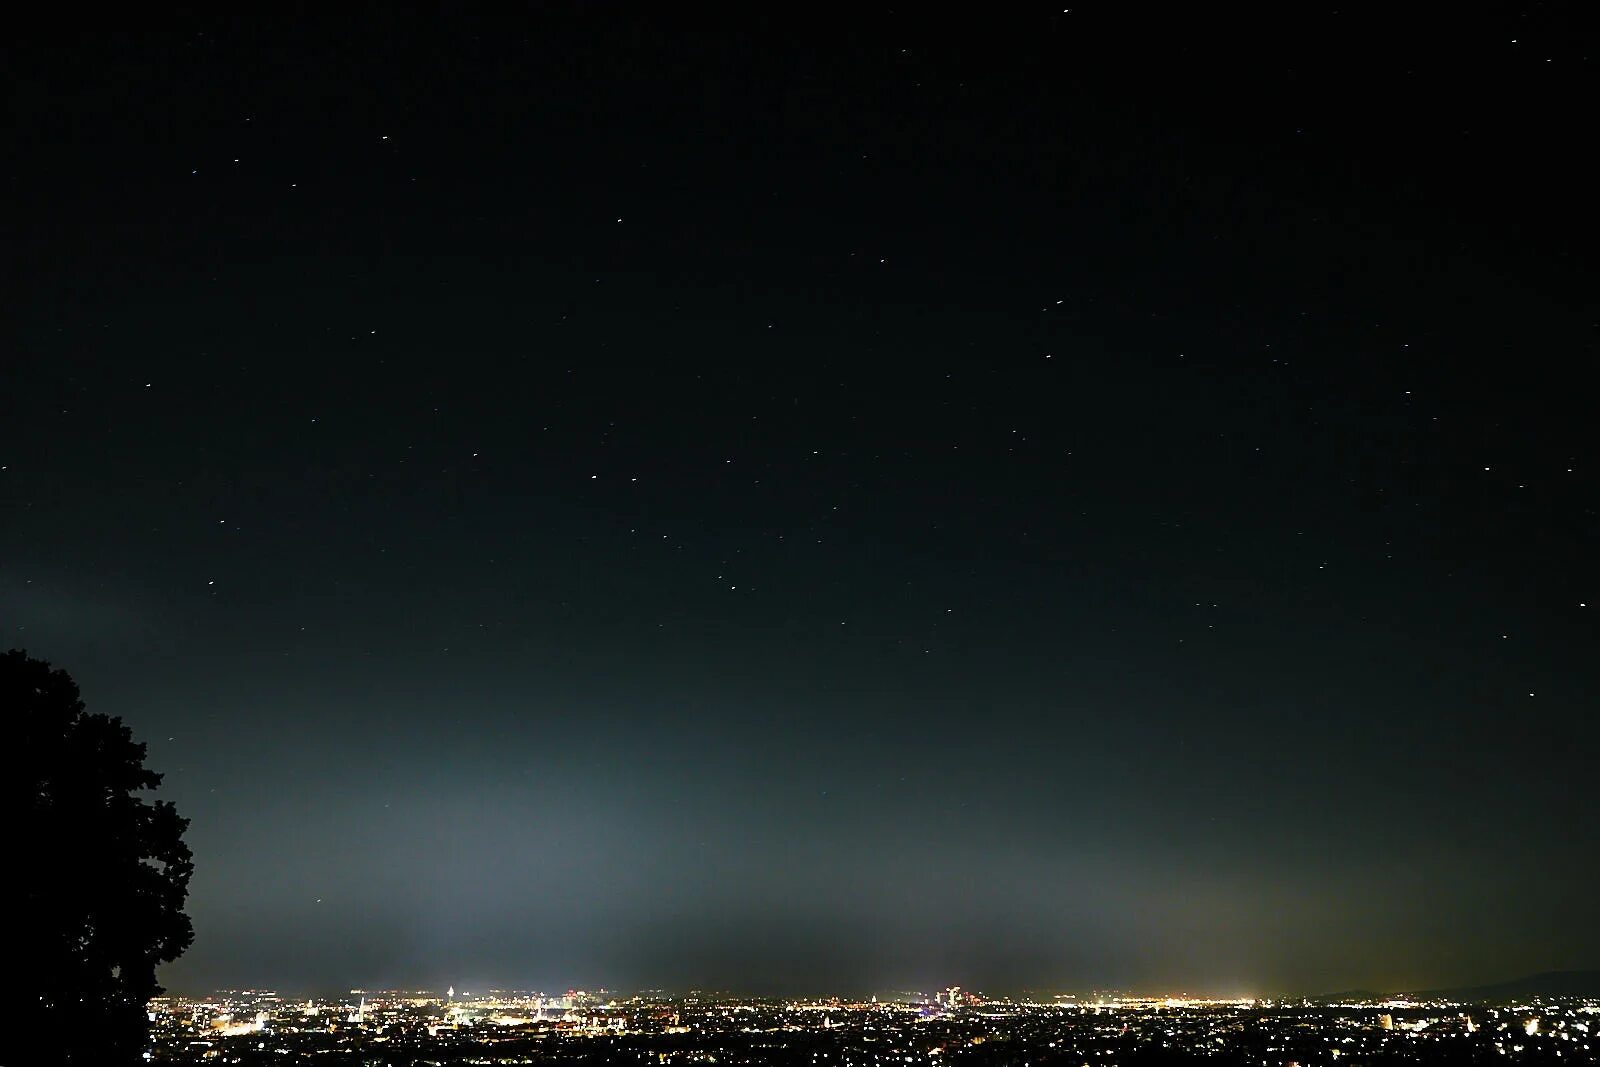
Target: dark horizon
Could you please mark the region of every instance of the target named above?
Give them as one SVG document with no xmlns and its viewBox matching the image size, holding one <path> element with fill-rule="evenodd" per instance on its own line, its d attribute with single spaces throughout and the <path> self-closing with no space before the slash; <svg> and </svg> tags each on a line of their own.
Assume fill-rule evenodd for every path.
<svg viewBox="0 0 1600 1067">
<path fill-rule="evenodd" d="M 191 827 L 193 948 L 160 973 L 170 989 L 638 985 L 754 990 L 1109 987 L 1257 994 L 1448 988 L 1597 965 L 1597 637 L 1594 200 L 1583 118 L 1595 93 L 1589 34 L 1577 6 L 1516 4 L 1452 14 L 1031 7 L 956 21 L 883 12 L 724 21 L 559 9 L 508 21 L 321 13 L 279 23 L 206 16 L 139 31 L 40 29 L 0 45 L 12 83 L 0 434 L 0 638 L 73 673 L 90 710 L 124 718 Z"/>
</svg>

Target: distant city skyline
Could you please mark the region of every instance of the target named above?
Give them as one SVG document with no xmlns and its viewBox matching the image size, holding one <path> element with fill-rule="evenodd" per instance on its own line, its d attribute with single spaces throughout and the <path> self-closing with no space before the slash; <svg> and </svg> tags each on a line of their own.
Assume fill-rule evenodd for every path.
<svg viewBox="0 0 1600 1067">
<path fill-rule="evenodd" d="M 1474 986 L 1390 989 L 1338 989 L 1255 992 L 1168 988 L 1136 988 L 1096 985 L 1063 986 L 1005 990 L 969 988 L 954 984 L 924 988 L 841 988 L 757 994 L 749 990 L 710 987 L 671 989 L 647 985 L 613 988 L 567 984 L 546 987 L 476 985 L 451 982 L 441 989 L 425 986 L 356 986 L 349 989 L 293 990 L 247 986 L 199 990 L 168 990 L 169 995 L 195 997 L 234 992 L 317 998 L 367 994 L 416 995 L 448 998 L 511 995 L 548 999 L 552 1008 L 580 1006 L 589 1001 L 659 995 L 674 997 L 709 996 L 715 998 L 750 996 L 779 1000 L 875 999 L 936 1000 L 953 992 L 975 997 L 1009 999 L 1065 999 L 1126 998 L 1132 1000 L 1188 1000 L 1221 1003 L 1285 999 L 1291 1000 L 1357 994 L 1377 999 L 1408 995 L 1444 996 L 1455 995 L 1506 997 L 1517 994 L 1572 997 L 1590 991 L 1600 1001 L 1600 969 L 1541 972 Z"/>
<path fill-rule="evenodd" d="M 305 1003 L 247 991 L 204 999 L 164 998 L 153 1005 L 156 1057 L 184 1063 L 241 1053 L 356 1058 L 371 1050 L 402 1061 L 486 1058 L 499 1063 L 737 1061 L 756 1064 L 836 1061 L 848 1067 L 876 1062 L 1030 1062 L 1043 1057 L 1078 1063 L 1162 1056 L 1274 1067 L 1373 1059 L 1421 1064 L 1494 1056 L 1495 1062 L 1536 1063 L 1589 1059 L 1600 1047 L 1593 1028 L 1600 997 L 1533 997 L 1488 1001 L 1372 999 L 1334 1002 L 1121 998 L 1078 1003 L 974 997 L 954 986 L 905 1001 L 818 999 L 758 1000 L 718 996 L 582 996 L 552 1012 L 543 1000 L 510 993 L 464 998 L 390 991 Z"/>
</svg>

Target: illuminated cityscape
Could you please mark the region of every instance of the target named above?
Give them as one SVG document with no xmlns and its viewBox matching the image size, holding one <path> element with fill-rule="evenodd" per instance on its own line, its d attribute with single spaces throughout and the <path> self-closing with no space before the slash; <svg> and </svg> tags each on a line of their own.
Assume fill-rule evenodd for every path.
<svg viewBox="0 0 1600 1067">
<path fill-rule="evenodd" d="M 888 1067 L 893 1064 L 1096 1065 L 1190 1061 L 1257 1067 L 1299 1067 L 1413 1063 L 1579 1063 L 1600 1061 L 1600 999 L 1531 996 L 1492 1002 L 1429 998 L 1266 1000 L 1103 994 L 992 998 L 953 985 L 941 990 L 793 1000 L 742 998 L 720 993 L 475 991 L 352 990 L 340 997 L 300 999 L 257 990 L 226 991 L 203 997 L 167 997 L 151 1002 L 154 1063 L 298 1063 L 403 1065 L 567 1063 L 800 1065 L 827 1067 Z"/>
</svg>

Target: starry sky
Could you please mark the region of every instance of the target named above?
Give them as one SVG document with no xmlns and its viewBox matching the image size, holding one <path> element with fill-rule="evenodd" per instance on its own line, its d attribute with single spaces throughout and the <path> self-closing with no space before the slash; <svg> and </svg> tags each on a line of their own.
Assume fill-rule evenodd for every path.
<svg viewBox="0 0 1600 1067">
<path fill-rule="evenodd" d="M 262 22 L 211 16 L 124 32 L 64 25 L 9 40 L 0 458 L 0 637 L 74 673 L 92 710 L 124 716 L 192 827 L 194 948 L 162 973 L 169 987 L 707 987 L 765 992 L 1136 988 L 1237 994 L 1442 986 L 1600 962 L 1593 920 L 1597 649 L 1594 213 L 1587 107 L 1596 87 L 1579 5 L 1510 4 L 1428 15 L 1288 4 L 1274 13 L 1105 4 L 932 15 L 776 9 L 735 22 L 592 7 L 496 19 L 357 13 Z"/>
</svg>

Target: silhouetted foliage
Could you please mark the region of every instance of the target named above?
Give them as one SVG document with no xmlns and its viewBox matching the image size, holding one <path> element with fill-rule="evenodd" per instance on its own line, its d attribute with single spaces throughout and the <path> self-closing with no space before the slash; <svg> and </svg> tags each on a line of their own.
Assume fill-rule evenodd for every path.
<svg viewBox="0 0 1600 1067">
<path fill-rule="evenodd" d="M 18 1030 L 41 1044 L 29 1063 L 111 1065 L 140 1062 L 148 1038 L 147 1001 L 159 992 L 155 966 L 178 957 L 192 941 L 192 926 L 182 910 L 192 869 L 191 852 L 181 839 L 187 824 L 169 802 L 152 802 L 140 794 L 158 787 L 162 776 L 143 767 L 146 749 L 117 718 L 86 713 L 75 682 L 64 672 L 14 649 L 0 656 L 0 707 L 18 763 L 11 777 L 27 791 L 10 809 L 19 815 L 20 848 L 13 854 L 15 878 L 21 883 L 22 907 L 15 917 L 22 956 L 8 963 L 23 994 L 27 1025 Z"/>
</svg>

